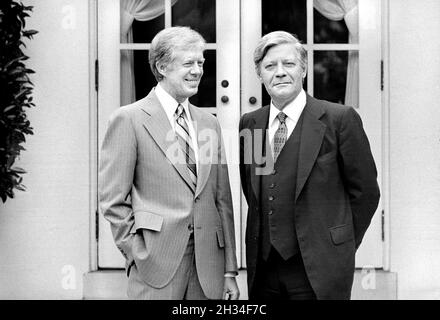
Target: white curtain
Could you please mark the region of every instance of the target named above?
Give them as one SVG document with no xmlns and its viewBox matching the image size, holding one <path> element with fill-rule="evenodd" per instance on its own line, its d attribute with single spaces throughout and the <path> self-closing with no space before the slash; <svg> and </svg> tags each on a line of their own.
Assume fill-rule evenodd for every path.
<svg viewBox="0 0 440 320">
<path fill-rule="evenodd" d="M 338 21 L 344 19 L 349 33 L 349 43 L 359 43 L 358 20 L 358 0 L 314 0 L 314 6 L 322 15 L 331 20 Z M 348 58 L 345 103 L 347 105 L 358 107 L 359 105 L 359 55 L 358 51 L 349 51 Z"/>
<path fill-rule="evenodd" d="M 134 20 L 143 21 L 149 21 L 163 14 L 165 10 L 164 4 L 165 0 L 120 0 L 120 39 L 121 43 L 133 43 L 133 38 L 132 25 Z M 121 50 L 121 71 L 120 75 L 121 87 L 121 104 L 124 105 L 134 102 L 136 98 L 134 72 L 134 59 L 132 50 Z M 175 4 L 178 0 L 171 0 L 171 5 Z"/>
</svg>

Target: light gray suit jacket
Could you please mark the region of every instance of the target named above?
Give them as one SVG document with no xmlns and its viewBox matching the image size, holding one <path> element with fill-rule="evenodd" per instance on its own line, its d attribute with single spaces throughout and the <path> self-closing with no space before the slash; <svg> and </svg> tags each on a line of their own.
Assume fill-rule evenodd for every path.
<svg viewBox="0 0 440 320">
<path fill-rule="evenodd" d="M 196 189 L 192 190 L 189 174 L 180 148 L 165 112 L 155 94 L 153 89 L 146 97 L 132 104 L 120 108 L 113 113 L 102 145 L 99 169 L 99 201 L 101 212 L 110 223 L 115 243 L 126 259 L 126 269 L 128 274 L 130 266 L 134 263 L 144 281 L 152 287 L 161 288 L 169 284 L 181 261 L 190 235 L 189 226 L 194 220 L 195 255 L 197 272 L 201 286 L 206 296 L 211 299 L 221 299 L 225 272 L 237 272 L 233 215 L 229 179 L 220 127 L 216 118 L 210 114 L 190 104 L 189 108 L 198 138 L 199 155 L 197 184 Z"/>
</svg>

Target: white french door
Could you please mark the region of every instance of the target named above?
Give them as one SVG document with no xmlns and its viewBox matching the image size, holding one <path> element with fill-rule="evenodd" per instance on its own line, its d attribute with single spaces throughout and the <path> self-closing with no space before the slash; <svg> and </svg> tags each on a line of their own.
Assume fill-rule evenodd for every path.
<svg viewBox="0 0 440 320">
<path fill-rule="evenodd" d="M 240 116 L 239 29 L 239 2 L 235 0 L 155 0 L 151 1 L 139 0 L 98 0 L 98 44 L 99 78 L 98 105 L 99 112 L 98 121 L 98 141 L 101 145 L 110 114 L 122 105 L 144 97 L 156 83 L 148 65 L 148 50 L 152 39 L 157 32 L 164 28 L 176 25 L 187 25 L 200 32 L 207 41 L 207 49 L 205 55 L 204 75 L 199 88 L 199 94 L 189 99 L 193 103 L 217 116 L 223 131 L 227 159 L 230 164 L 229 171 L 236 225 L 237 258 L 241 257 L 240 207 L 241 193 L 238 166 L 238 135 L 237 130 Z M 99 238 L 98 243 L 98 268 L 124 268 L 124 260 L 113 241 L 109 224 L 100 213 L 98 217 Z M 128 12 L 134 16 L 135 20 L 127 19 Z M 126 26 L 130 23 L 131 27 Z"/>
<path fill-rule="evenodd" d="M 306 91 L 314 97 L 354 106 L 361 117 L 369 139 L 378 170 L 378 180 L 381 185 L 382 169 L 382 109 L 380 81 L 381 55 L 381 7 L 380 0 L 346 1 L 324 0 L 241 0 L 241 114 L 247 113 L 269 103 L 269 98 L 256 76 L 253 61 L 253 51 L 261 35 L 278 30 L 288 31 L 296 35 L 306 47 L 308 52 L 308 71 L 306 85 Z M 383 268 L 382 215 L 382 204 L 381 202 L 356 256 L 356 268 L 370 267 Z M 242 224 L 245 225 L 247 208 L 246 202 L 242 200 Z M 245 252 L 244 242 L 241 250 Z"/>
<path fill-rule="evenodd" d="M 100 75 L 98 98 L 98 137 L 100 146 L 110 113 L 121 105 L 141 98 L 147 94 L 155 82 L 148 65 L 148 50 L 152 37 L 161 29 L 175 25 L 189 25 L 202 34 L 208 42 L 206 53 L 205 72 L 197 95 L 190 101 L 216 115 L 222 127 L 225 140 L 233 199 L 238 262 L 241 267 L 246 267 L 244 238 L 246 223 L 247 205 L 241 194 L 238 166 L 238 124 L 240 115 L 254 110 L 268 103 L 270 99 L 256 77 L 252 57 L 255 46 L 261 35 L 276 30 L 284 30 L 296 34 L 308 49 L 308 73 L 305 90 L 315 97 L 354 105 L 362 118 L 378 169 L 380 183 L 382 174 L 382 118 L 380 82 L 381 43 L 380 0 L 359 1 L 359 5 L 346 16 L 346 21 L 332 21 L 318 11 L 316 2 L 327 2 L 338 3 L 343 1 L 285 0 L 98 0 L 98 55 Z M 379 268 L 383 266 L 383 251 L 380 203 L 371 225 L 357 254 L 356 267 L 369 266 Z M 99 233 L 98 246 L 98 268 L 123 268 L 125 262 L 113 242 L 108 222 L 100 214 L 98 220 Z M 139 10 L 131 24 L 131 32 L 127 33 L 127 4 L 151 3 Z M 351 4 L 357 4 L 358 0 L 352 0 Z"/>
</svg>

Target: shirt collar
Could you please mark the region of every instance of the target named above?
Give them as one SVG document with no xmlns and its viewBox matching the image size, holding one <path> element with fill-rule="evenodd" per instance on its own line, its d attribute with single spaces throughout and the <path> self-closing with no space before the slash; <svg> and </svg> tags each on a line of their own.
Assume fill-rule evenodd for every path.
<svg viewBox="0 0 440 320">
<path fill-rule="evenodd" d="M 176 111 L 177 107 L 179 103 L 158 83 L 155 88 L 155 93 L 157 97 L 169 119 L 174 119 L 174 115 Z M 191 116 L 190 116 L 188 99 L 186 99 L 181 103 L 185 111 L 186 115 L 188 121 L 191 121 Z"/>
<path fill-rule="evenodd" d="M 298 120 L 306 104 L 306 95 L 304 90 L 302 89 L 296 98 L 287 105 L 282 111 L 283 112 L 287 115 L 287 117 L 294 121 L 296 123 Z M 272 101 L 271 100 L 270 106 L 269 125 L 271 125 L 274 121 L 279 112 L 282 112 L 277 108 L 275 107 Z"/>
</svg>

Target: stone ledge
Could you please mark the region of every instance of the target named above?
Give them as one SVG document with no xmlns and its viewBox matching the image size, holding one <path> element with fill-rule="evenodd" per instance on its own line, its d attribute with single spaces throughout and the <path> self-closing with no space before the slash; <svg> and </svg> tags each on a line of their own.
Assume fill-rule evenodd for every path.
<svg viewBox="0 0 440 320">
<path fill-rule="evenodd" d="M 368 271 L 356 270 L 354 280 L 352 295 L 352 300 L 397 300 L 397 274 L 380 270 L 369 269 Z M 127 299 L 126 293 L 127 279 L 123 270 L 99 270 L 86 273 L 83 278 L 83 299 L 90 300 L 90 299 L 119 300 Z M 247 300 L 246 275 L 246 270 L 240 270 L 237 280 L 240 291 L 240 300 Z"/>
</svg>

